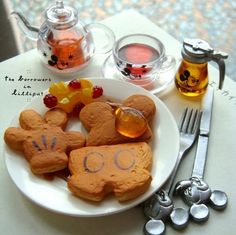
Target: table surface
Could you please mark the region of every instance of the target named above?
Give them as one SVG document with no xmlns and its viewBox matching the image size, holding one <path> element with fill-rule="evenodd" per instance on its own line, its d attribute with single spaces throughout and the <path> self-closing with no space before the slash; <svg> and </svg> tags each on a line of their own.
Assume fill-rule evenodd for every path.
<svg viewBox="0 0 236 235">
<path fill-rule="evenodd" d="M 66 3 L 78 9 L 78 18 L 87 24 L 100 21 L 106 18 L 126 9 L 135 9 L 167 32 L 175 38 L 181 41 L 186 37 L 191 38 L 201 38 L 205 40 L 216 50 L 227 52 L 230 56 L 225 60 L 226 66 L 226 74 L 236 82 L 236 67 L 235 69 L 236 53 L 235 47 L 236 19 L 235 15 L 236 9 L 236 1 L 222 0 L 194 1 L 176 0 L 152 0 L 148 1 L 142 0 L 118 1 L 102 0 L 86 1 L 70 0 Z M 36 26 L 40 26 L 44 20 L 42 12 L 51 4 L 48 0 L 33 1 L 29 0 L 19 1 L 21 0 L 3 0 L 11 23 L 12 23 L 16 41 L 19 52 L 24 52 L 36 47 L 36 42 L 29 39 L 21 32 L 13 17 L 10 17 L 10 13 L 15 10 L 22 12 L 31 24 Z M 210 64 L 218 68 L 218 66 L 214 61 Z M 5 46 L 13 40 L 6 40 Z M 6 57 L 10 54 L 4 46 L 5 51 L 7 52 Z M 9 30 L 1 30 L 4 32 Z"/>
<path fill-rule="evenodd" d="M 236 193 L 234 181 L 236 177 L 235 165 L 236 147 L 235 149 L 236 111 L 236 83 L 227 77 L 223 90 L 217 90 L 218 78 L 218 71 L 210 65 L 209 68 L 210 85 L 215 89 L 215 93 L 211 133 L 209 141 L 208 156 L 205 175 L 204 177 L 212 189 L 219 189 L 227 192 L 229 199 L 228 207 L 221 213 L 210 208 L 210 218 L 206 223 L 200 224 L 190 222 L 189 226 L 183 231 L 176 231 L 168 224 L 166 234 L 200 234 L 207 231 L 207 235 L 229 234 L 233 234 L 236 215 Z M 140 207 L 135 207 L 124 212 L 103 217 L 93 218 L 81 218 L 68 216 L 51 212 L 36 205 L 20 193 L 8 176 L 3 157 L 0 160 L 0 170 L 1 174 L 0 181 L 2 188 L 0 196 L 0 222 L 1 234 L 9 235 L 20 234 L 24 235 L 39 234 L 57 234 L 59 235 L 70 234 L 141 234 L 145 220 Z M 2 136 L 4 131 L 9 125 L 12 118 L 32 99 L 33 95 L 47 89 L 50 83 L 49 81 L 39 82 L 28 82 L 18 80 L 21 76 L 25 78 L 49 78 L 53 81 L 57 81 L 61 79 L 54 75 L 49 73 L 41 64 L 36 54 L 36 50 L 32 50 L 1 63 L 0 64 L 1 85 L 0 90 L 1 97 L 0 101 L 1 109 L 1 121 L 0 125 L 1 135 L 1 142 L 2 150 L 4 145 Z M 130 10 L 118 14 L 103 21 L 108 26 L 114 31 L 117 38 L 127 34 L 140 32 L 150 34 L 157 37 L 164 43 L 167 53 L 175 56 L 177 60 L 180 59 L 181 44 L 161 29 L 137 12 Z M 189 99 L 179 95 L 172 84 L 169 89 L 158 96 L 167 106 L 177 121 L 181 113 L 185 106 L 199 106 L 201 102 L 201 97 Z M 96 55 L 88 67 L 78 75 L 82 77 L 101 77 L 101 66 L 107 55 Z M 196 148 L 193 148 L 181 165 L 176 180 L 189 178 Z M 28 95 L 24 96 L 12 95 L 23 91 L 26 93 L 28 90 Z M 69 80 L 70 76 L 64 79 Z"/>
</svg>

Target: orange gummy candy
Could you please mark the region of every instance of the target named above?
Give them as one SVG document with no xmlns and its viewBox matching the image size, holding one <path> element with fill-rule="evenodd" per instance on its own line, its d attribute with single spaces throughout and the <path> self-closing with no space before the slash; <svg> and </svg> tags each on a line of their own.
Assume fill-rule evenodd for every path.
<svg viewBox="0 0 236 235">
<path fill-rule="evenodd" d="M 78 79 L 78 82 L 80 82 L 80 88 L 74 89 L 71 88 L 64 82 L 53 83 L 50 87 L 48 92 L 57 98 L 57 103 L 56 107 L 63 109 L 64 111 L 68 113 L 72 112 L 76 104 L 81 103 L 85 105 L 91 102 L 92 102 L 92 100 L 93 84 L 89 81 L 85 79 Z"/>
</svg>

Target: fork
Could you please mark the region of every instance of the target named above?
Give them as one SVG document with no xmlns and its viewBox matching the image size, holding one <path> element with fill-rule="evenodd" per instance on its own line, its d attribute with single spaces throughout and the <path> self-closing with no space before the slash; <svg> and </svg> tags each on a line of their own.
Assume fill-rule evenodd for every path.
<svg viewBox="0 0 236 235">
<path fill-rule="evenodd" d="M 197 109 L 195 110 L 186 108 L 183 113 L 180 123 L 179 127 L 180 141 L 180 147 L 175 166 L 170 177 L 165 185 L 150 198 L 144 203 L 144 213 L 148 219 L 152 219 L 146 223 L 145 228 L 148 223 L 153 223 L 157 224 L 158 220 L 160 222 L 162 227 L 165 227 L 162 221 L 166 221 L 170 215 L 174 207 L 173 202 L 171 198 L 172 193 L 171 191 L 176 174 L 180 164 L 183 157 L 193 145 L 196 139 L 199 129 L 200 120 L 201 116 L 201 112 Z"/>
</svg>

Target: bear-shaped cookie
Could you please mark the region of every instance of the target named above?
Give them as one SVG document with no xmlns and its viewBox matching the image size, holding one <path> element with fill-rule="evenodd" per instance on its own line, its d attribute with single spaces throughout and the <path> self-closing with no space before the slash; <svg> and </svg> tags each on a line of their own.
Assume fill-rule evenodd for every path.
<svg viewBox="0 0 236 235">
<path fill-rule="evenodd" d="M 81 110 L 80 115 L 80 119 L 83 125 L 89 132 L 86 141 L 86 146 L 91 146 L 108 145 L 124 143 L 145 141 L 149 141 L 152 137 L 152 132 L 149 125 L 146 131 L 140 136 L 136 138 L 131 138 L 124 136 L 117 132 L 115 125 L 116 118 L 115 117 L 113 108 L 107 103 L 103 102 L 94 102 L 87 105 Z M 139 94 L 135 95 L 132 95 L 122 102 L 122 105 L 136 109 L 142 112 L 143 116 L 144 116 L 148 122 L 152 119 L 156 112 L 156 108 L 155 104 L 152 99 L 144 95 Z"/>
<path fill-rule="evenodd" d="M 20 127 L 9 127 L 4 134 L 4 139 L 6 143 L 10 148 L 23 152 L 30 165 L 32 172 L 36 174 L 41 174 L 53 172 L 61 170 L 67 167 L 68 163 L 68 154 L 71 150 L 83 147 L 85 144 L 85 139 L 84 135 L 77 131 L 71 131 L 65 132 L 64 130 L 68 121 L 68 116 L 62 109 L 52 109 L 46 112 L 43 118 L 36 110 L 28 109 L 21 112 L 19 119 Z"/>
<path fill-rule="evenodd" d="M 68 164 L 71 175 L 68 181 L 68 187 L 73 194 L 81 198 L 94 201 L 102 201 L 109 193 L 114 193 L 115 197 L 121 202 L 133 199 L 144 193 L 149 188 L 152 178 L 150 172 L 152 164 L 152 152 L 150 146 L 145 142 L 139 142 L 137 143 L 129 143 L 113 145 L 84 147 L 80 149 L 71 151 Z"/>
</svg>

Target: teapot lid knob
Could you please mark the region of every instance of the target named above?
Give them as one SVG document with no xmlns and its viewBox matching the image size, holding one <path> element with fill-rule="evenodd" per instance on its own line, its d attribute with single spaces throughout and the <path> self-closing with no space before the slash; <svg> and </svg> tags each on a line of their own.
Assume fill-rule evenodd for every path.
<svg viewBox="0 0 236 235">
<path fill-rule="evenodd" d="M 63 2 L 63 0 L 57 0 L 55 5 L 52 6 L 47 9 L 45 13 L 45 17 L 48 24 L 55 28 L 59 29 L 63 29 L 68 28 L 76 24 L 78 20 L 78 15 L 77 10 L 69 6 L 65 6 Z"/>
</svg>

